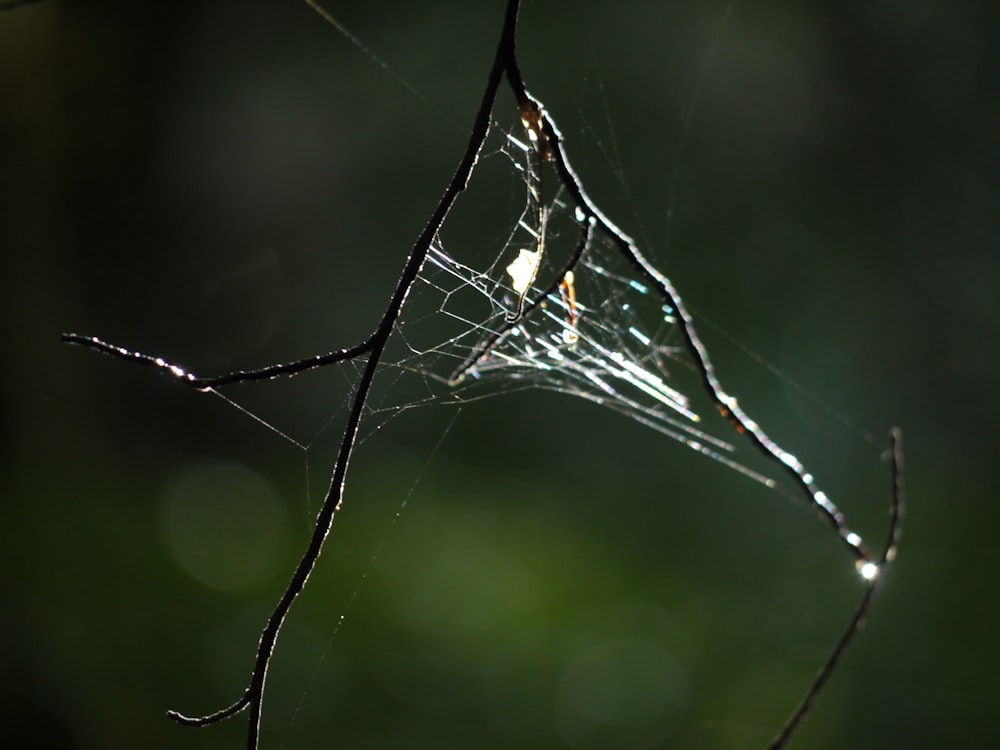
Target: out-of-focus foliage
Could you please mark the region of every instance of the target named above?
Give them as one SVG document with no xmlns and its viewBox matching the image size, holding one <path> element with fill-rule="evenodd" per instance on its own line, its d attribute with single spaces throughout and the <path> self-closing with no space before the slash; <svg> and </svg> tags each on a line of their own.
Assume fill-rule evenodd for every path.
<svg viewBox="0 0 1000 750">
<path fill-rule="evenodd" d="M 238 696 L 259 630 L 300 549 L 323 492 L 334 428 L 305 453 L 224 403 L 56 341 L 63 330 L 92 333 L 211 372 L 288 359 L 357 342 L 377 320 L 397 272 L 459 157 L 496 41 L 503 3 L 349 3 L 329 8 L 431 103 L 430 107 L 298 2 L 275 3 L 42 3 L 0 15 L 0 318 L 5 346 L 1 405 L 4 733 L 18 747 L 241 748 L 244 719 L 199 732 L 171 725 L 162 711 L 210 712 Z M 728 17 L 714 3 L 528 3 L 519 42 L 525 79 L 560 121 L 578 169 L 597 201 L 646 246 L 700 314 L 724 383 L 762 424 L 802 457 L 864 535 L 880 541 L 888 507 L 888 470 L 857 434 L 898 423 L 906 430 L 910 509 L 900 556 L 866 626 L 795 747 L 990 747 L 994 726 L 998 562 L 995 446 L 1000 210 L 998 9 L 995 2 L 735 4 Z M 264 710 L 263 747 L 762 747 L 799 697 L 861 593 L 848 559 L 813 514 L 614 415 L 566 398 L 536 392 L 468 406 L 445 435 L 453 411 L 413 411 L 362 444 L 325 557 L 279 644 Z M 228 392 L 300 441 L 309 441 L 344 397 L 343 376 L 328 373 Z M 793 380 L 853 422 L 848 429 L 792 386 Z M 729 340 L 749 346 L 786 376 L 776 380 Z"/>
</svg>

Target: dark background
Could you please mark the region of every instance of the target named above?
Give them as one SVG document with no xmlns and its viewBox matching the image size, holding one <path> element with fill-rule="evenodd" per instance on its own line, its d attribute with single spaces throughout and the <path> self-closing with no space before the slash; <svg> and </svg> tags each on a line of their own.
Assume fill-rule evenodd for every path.
<svg viewBox="0 0 1000 750">
<path fill-rule="evenodd" d="M 149 372 L 59 344 L 60 331 L 90 332 L 208 373 L 290 359 L 360 341 L 377 319 L 407 253 L 459 159 L 499 33 L 502 3 L 342 3 L 329 9 L 409 84 L 408 88 L 296 0 L 248 3 L 43 3 L 0 14 L 0 295 L 4 353 L 2 393 L 3 723 L 10 742 L 38 747 L 242 747 L 245 719 L 197 732 L 172 725 L 162 711 L 211 712 L 239 696 L 263 621 L 298 555 L 322 496 L 350 369 L 226 392 L 309 449 L 304 451 L 218 399 L 188 392 Z M 906 431 L 909 507 L 902 548 L 867 625 L 793 747 L 989 748 L 995 744 L 997 584 L 996 421 L 1000 61 L 996 2 L 882 2 L 734 5 L 687 2 L 526 3 L 518 36 L 525 79 L 562 125 L 577 169 L 604 210 L 637 236 L 698 312 L 725 385 L 776 438 L 800 456 L 866 539 L 883 538 L 889 471 L 879 459 L 885 430 L 896 423 Z M 623 747 L 752 748 L 764 745 L 794 705 L 862 593 L 849 559 L 809 511 L 620 417 L 581 401 L 536 391 L 469 405 L 455 422 L 446 407 L 407 413 L 362 443 L 326 554 L 279 643 L 264 708 L 263 747 Z M 473 191 L 459 220 L 477 226 Z"/>
</svg>

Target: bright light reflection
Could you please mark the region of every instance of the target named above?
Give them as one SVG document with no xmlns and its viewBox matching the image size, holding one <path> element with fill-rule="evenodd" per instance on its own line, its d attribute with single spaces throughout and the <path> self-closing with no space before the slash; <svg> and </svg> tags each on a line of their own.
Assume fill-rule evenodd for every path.
<svg viewBox="0 0 1000 750">
<path fill-rule="evenodd" d="M 859 564 L 858 571 L 863 579 L 867 581 L 872 581 L 879 575 L 879 566 L 872 562 L 863 562 L 865 563 Z"/>
<path fill-rule="evenodd" d="M 825 510 L 830 513 L 836 513 L 836 508 L 822 491 L 815 493 L 814 498 L 817 504 L 819 504 Z"/>
</svg>

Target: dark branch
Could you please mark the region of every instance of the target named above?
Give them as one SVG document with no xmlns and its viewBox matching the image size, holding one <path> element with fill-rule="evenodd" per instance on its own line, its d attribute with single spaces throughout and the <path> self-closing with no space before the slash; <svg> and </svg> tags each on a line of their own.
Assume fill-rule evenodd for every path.
<svg viewBox="0 0 1000 750">
<path fill-rule="evenodd" d="M 167 711 L 167 717 L 183 725 L 188 726 L 203 727 L 228 718 L 241 712 L 247 708 L 250 704 L 250 692 L 248 689 L 242 697 L 235 703 L 228 707 L 209 715 L 198 717 L 189 717 L 176 711 L 171 710 Z"/>
<path fill-rule="evenodd" d="M 857 535 L 847 527 L 842 513 L 816 485 L 814 479 L 797 458 L 769 438 L 760 426 L 745 413 L 734 398 L 723 389 L 705 347 L 696 331 L 693 319 L 672 282 L 646 259 L 632 239 L 605 216 L 587 194 L 569 161 L 559 129 L 542 104 L 526 90 L 516 59 L 511 59 L 505 71 L 523 114 L 527 112 L 541 123 L 548 156 L 554 160 L 561 182 L 573 197 L 577 205 L 618 247 L 624 256 L 658 292 L 661 297 L 675 312 L 685 344 L 706 391 L 722 414 L 761 453 L 788 473 L 855 558 L 858 570 L 868 582 L 864 596 L 845 630 L 807 691 L 804 699 L 769 746 L 767 750 L 780 750 L 806 716 L 845 652 L 861 627 L 886 564 L 894 558 L 902 515 L 902 456 L 901 433 L 897 428 L 892 431 L 893 488 L 889 537 L 881 556 L 874 558 Z"/>
<path fill-rule="evenodd" d="M 174 711 L 169 715 L 187 724 L 201 726 L 230 717 L 248 705 L 250 709 L 247 750 L 257 750 L 264 687 L 268 665 L 284 620 L 306 582 L 320 555 L 334 518 L 342 503 L 347 470 L 368 396 L 383 352 L 411 288 L 417 278 L 432 243 L 458 197 L 466 188 L 489 130 L 493 108 L 505 65 L 513 56 L 519 0 L 509 0 L 502 33 L 484 94 L 461 162 L 425 228 L 416 242 L 378 327 L 370 340 L 368 360 L 359 381 L 332 476 L 330 489 L 319 512 L 310 541 L 285 590 L 262 632 L 249 685 L 243 698 L 228 709 L 199 718 L 187 718 Z"/>
<path fill-rule="evenodd" d="M 153 368 L 175 380 L 202 391 L 236 383 L 270 379 L 368 355 L 352 403 L 331 479 L 330 488 L 317 517 L 311 538 L 284 591 L 262 630 L 248 686 L 241 698 L 227 708 L 197 718 L 170 711 L 167 716 L 188 726 L 205 726 L 231 717 L 249 708 L 247 749 L 257 749 L 267 669 L 284 621 L 317 562 L 344 495 L 346 475 L 369 393 L 388 341 L 392 335 L 408 295 L 447 216 L 470 181 L 492 121 L 492 113 L 501 82 L 505 75 L 516 99 L 525 126 L 535 135 L 538 161 L 553 161 L 560 181 L 584 215 L 578 244 L 560 272 L 535 300 L 526 306 L 522 295 L 517 314 L 478 347 L 472 356 L 452 374 L 450 382 L 457 382 L 508 333 L 558 289 L 567 272 L 576 267 L 599 229 L 674 311 L 684 342 L 706 391 L 720 411 L 759 452 L 786 470 L 856 559 L 859 571 L 868 583 L 859 606 L 802 700 L 768 748 L 774 750 L 784 746 L 808 713 L 861 626 L 888 563 L 894 560 L 903 510 L 902 447 L 900 431 L 892 431 L 893 492 L 888 539 L 880 556 L 874 559 L 857 535 L 849 530 L 840 511 L 816 485 L 797 458 L 773 442 L 722 387 L 688 310 L 673 284 L 646 259 L 633 240 L 604 215 L 587 194 L 569 162 L 560 131 L 544 106 L 527 91 L 517 60 L 515 41 L 519 0 L 508 0 L 500 40 L 462 160 L 411 251 L 379 324 L 370 336 L 355 346 L 285 364 L 203 378 L 163 360 L 108 343 L 95 337 L 64 333 L 61 340 L 95 350 L 118 359 Z M 28 2 L 0 3 L 0 10 Z M 539 205 L 543 222 L 545 205 Z"/>
<path fill-rule="evenodd" d="M 338 350 L 289 363 L 275 365 L 248 371 L 236 371 L 213 377 L 199 377 L 179 366 L 168 362 L 159 357 L 155 357 L 108 343 L 97 337 L 70 333 L 60 337 L 63 342 L 82 346 L 125 361 L 157 369 L 170 378 L 199 390 L 205 391 L 214 388 L 242 382 L 252 382 L 272 379 L 282 376 L 290 376 L 308 370 L 356 358 L 370 351 L 373 345 L 374 335 L 350 348 Z"/>
<path fill-rule="evenodd" d="M 779 732 L 768 746 L 766 750 L 780 750 L 807 716 L 820 693 L 863 624 L 875 594 L 883 577 L 885 565 L 895 558 L 904 508 L 902 434 L 900 428 L 893 428 L 890 433 L 892 473 L 892 494 L 888 538 L 879 559 L 878 566 L 865 591 L 861 601 L 850 621 L 797 708 L 787 720 Z"/>
</svg>

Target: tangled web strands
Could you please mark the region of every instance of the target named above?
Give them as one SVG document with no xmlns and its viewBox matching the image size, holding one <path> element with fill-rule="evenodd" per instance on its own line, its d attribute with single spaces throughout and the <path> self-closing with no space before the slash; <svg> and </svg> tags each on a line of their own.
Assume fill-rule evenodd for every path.
<svg viewBox="0 0 1000 750">
<path fill-rule="evenodd" d="M 247 748 L 257 748 L 267 668 L 285 619 L 314 568 L 343 497 L 346 474 L 363 419 L 379 411 L 368 403 L 374 378 L 387 364 L 420 375 L 429 401 L 467 399 L 490 392 L 489 384 L 501 381 L 571 393 L 624 412 L 663 433 L 766 484 L 773 480 L 729 458 L 734 443 L 702 429 L 703 415 L 692 407 L 691 392 L 676 386 L 672 372 L 688 371 L 711 405 L 733 429 L 731 441 L 746 440 L 780 472 L 790 478 L 852 556 L 865 586 L 862 599 L 802 700 L 769 747 L 783 747 L 804 718 L 861 625 L 886 565 L 894 558 L 902 509 L 901 447 L 898 430 L 892 432 L 893 485 L 888 538 L 878 554 L 870 552 L 797 458 L 773 442 L 722 387 L 689 313 L 674 287 L 590 198 L 570 164 L 562 136 L 549 112 L 526 89 L 514 50 L 519 1 L 508 0 L 501 37 L 464 156 L 421 236 L 417 239 L 381 319 L 370 335 L 358 344 L 295 362 L 202 378 L 174 364 L 87 336 L 66 333 L 64 340 L 161 371 L 166 376 L 204 392 L 234 383 L 269 379 L 346 361 L 357 367 L 357 377 L 328 492 L 308 544 L 283 593 L 262 630 L 247 688 L 234 703 L 212 714 L 193 717 L 172 711 L 167 715 L 184 725 L 205 726 L 249 710 Z M 470 182 L 489 137 L 500 133 L 500 149 L 518 165 L 526 191 L 525 205 L 500 253 L 485 265 L 464 265 L 448 254 L 442 229 L 449 213 Z M 494 107 L 504 79 L 515 97 L 520 132 L 503 133 L 493 126 Z M 460 332 L 437 344 L 420 341 L 423 315 L 455 323 Z M 430 309 L 400 317 L 410 292 L 425 291 L 437 301 Z M 387 349 L 390 340 L 404 351 L 394 360 Z"/>
<path fill-rule="evenodd" d="M 484 268 L 473 268 L 446 252 L 440 236 L 431 247 L 407 315 L 401 319 L 397 334 L 407 347 L 396 365 L 423 377 L 427 401 L 463 403 L 513 389 L 540 388 L 581 397 L 617 411 L 772 488 L 775 481 L 733 459 L 734 444 L 702 426 L 704 421 L 673 371 L 692 377 L 694 369 L 679 337 L 673 309 L 633 276 L 595 223 L 557 197 L 541 208 L 546 218 L 546 249 L 540 253 L 535 191 L 528 182 L 528 200 L 501 252 Z M 454 326 L 457 333 L 440 344 L 441 316 Z M 518 149 L 525 147 L 514 135 L 501 135 Z M 534 284 L 519 284 L 521 272 L 535 277 Z"/>
</svg>

